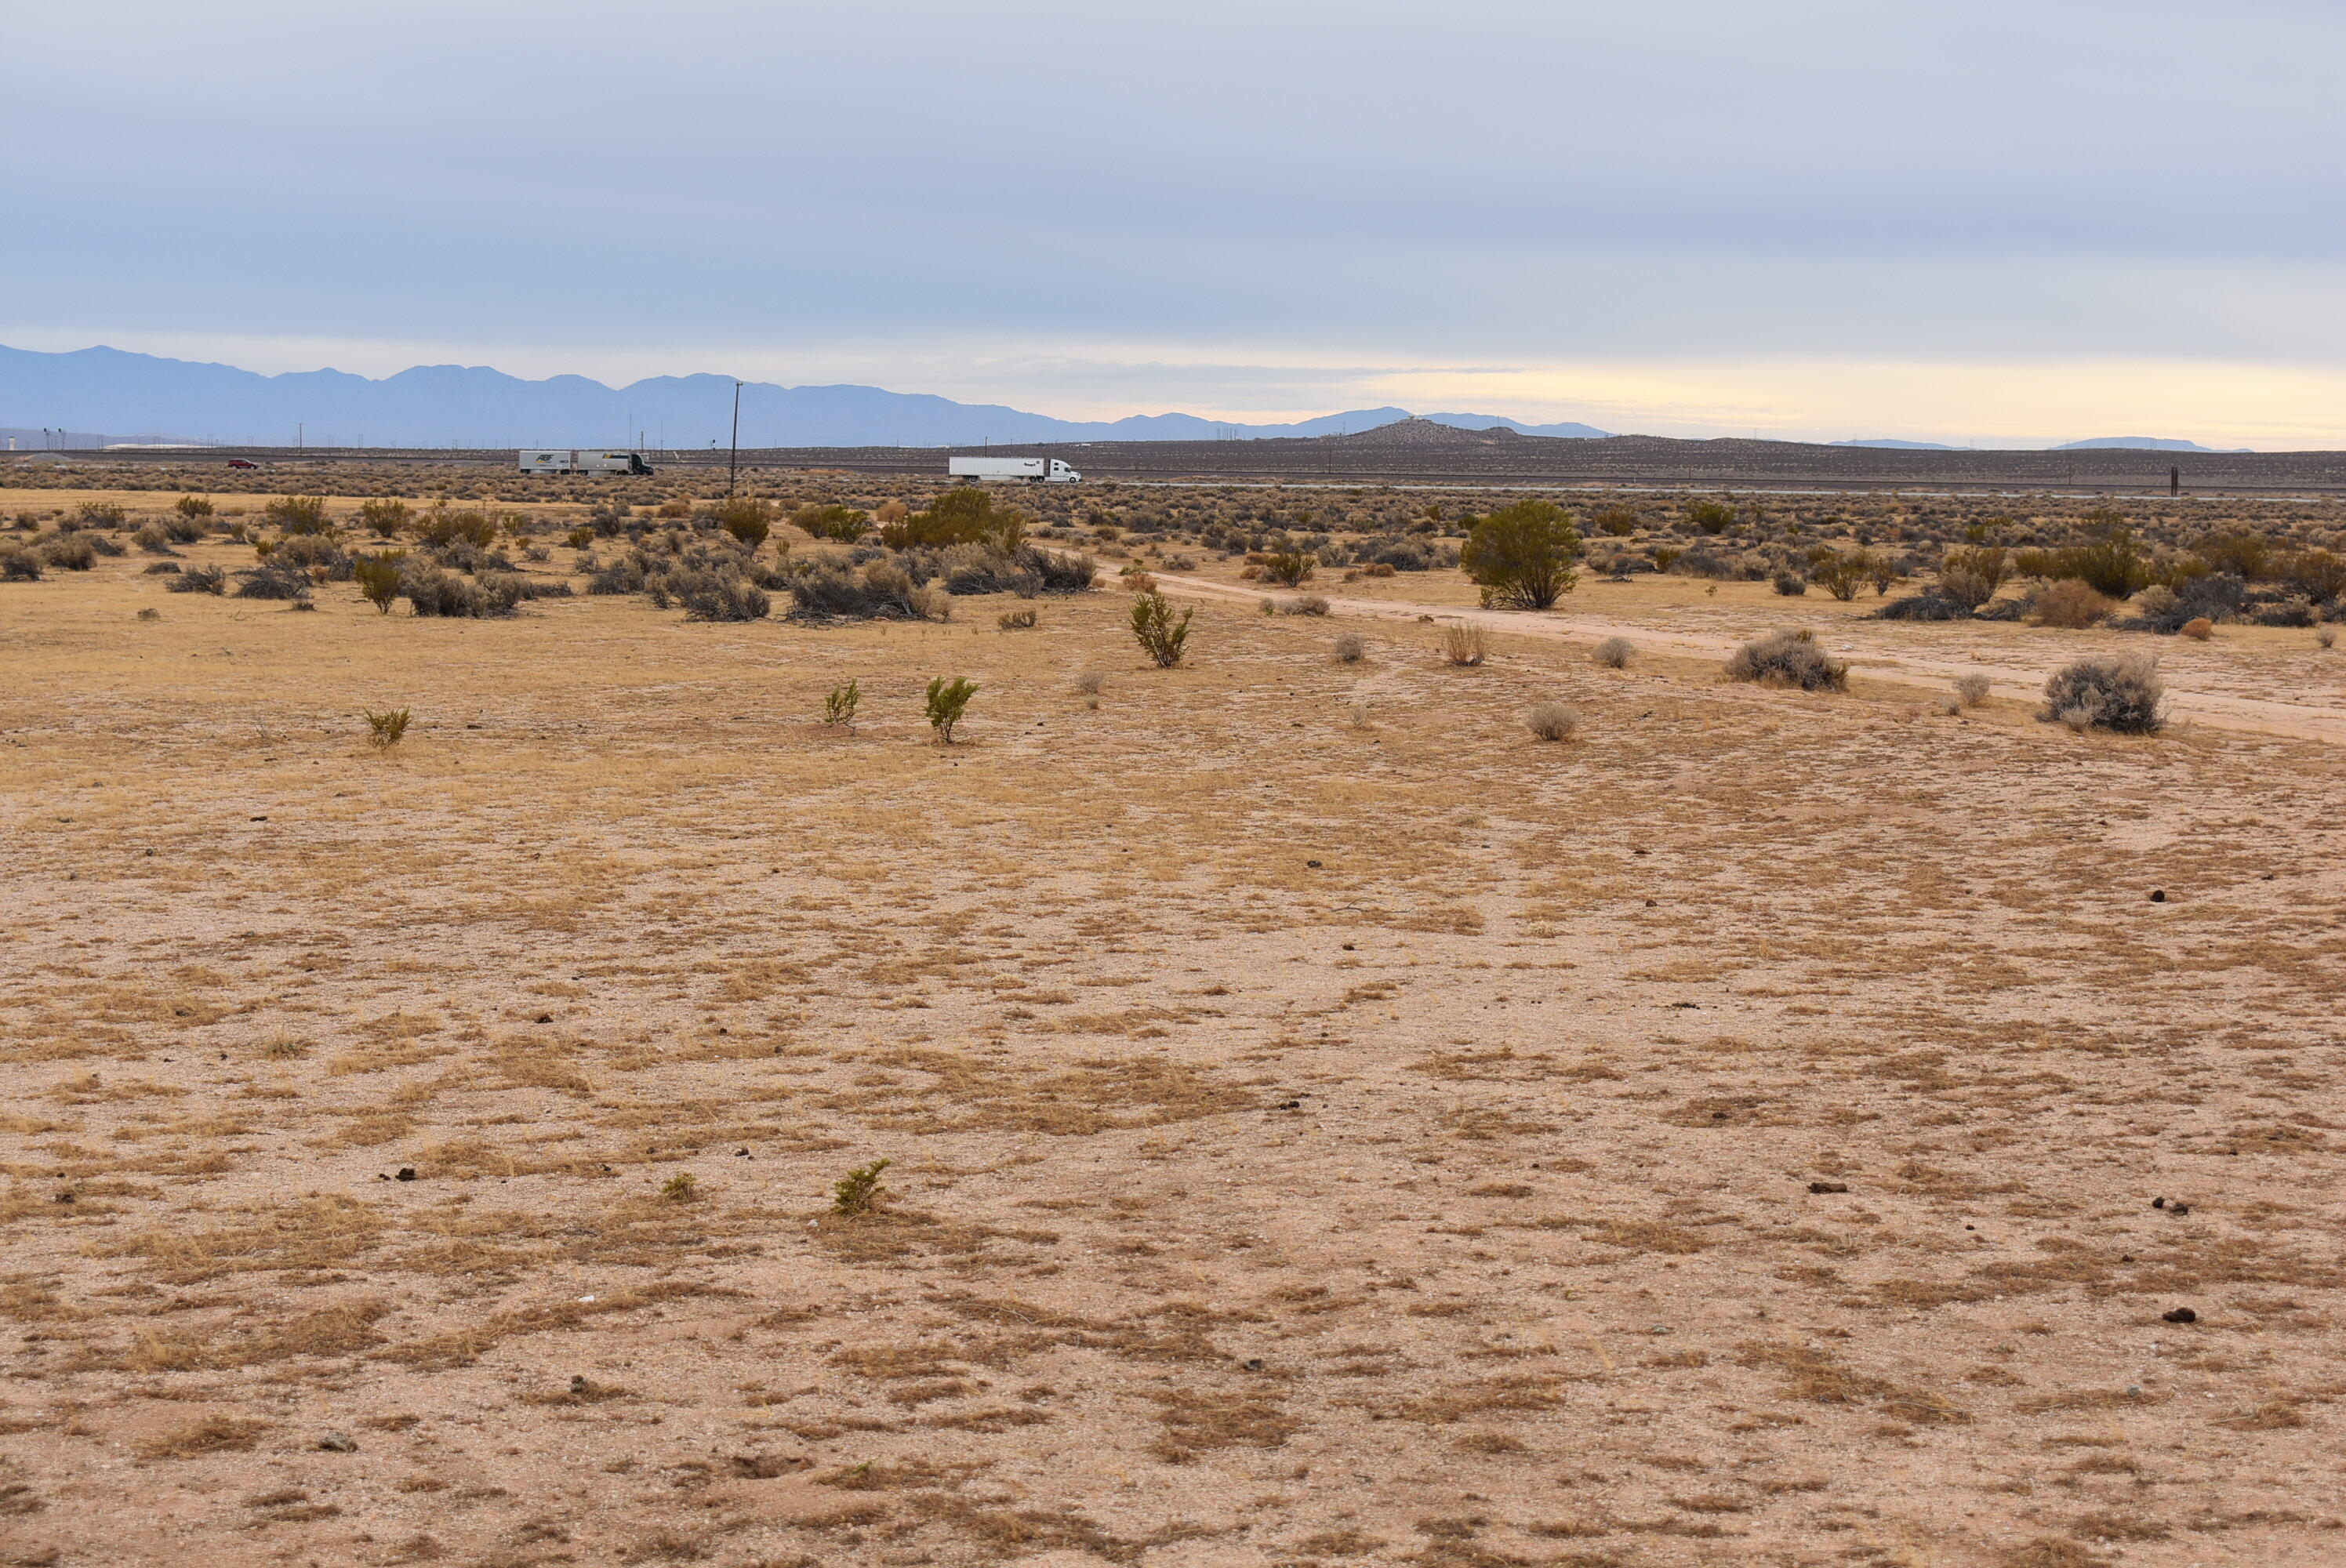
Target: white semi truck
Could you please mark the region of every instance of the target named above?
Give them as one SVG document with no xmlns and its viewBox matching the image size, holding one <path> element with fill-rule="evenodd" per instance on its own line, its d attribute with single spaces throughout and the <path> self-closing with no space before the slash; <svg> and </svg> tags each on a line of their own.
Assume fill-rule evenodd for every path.
<svg viewBox="0 0 2346 1568">
<path fill-rule="evenodd" d="M 576 449 L 521 449 L 517 454 L 520 473 L 572 473 L 650 475 L 654 472 L 640 452 Z"/>
<path fill-rule="evenodd" d="M 974 457 L 955 456 L 949 459 L 949 474 L 954 477 L 987 481 L 1016 480 L 1035 483 L 1069 483 L 1080 481 L 1083 475 L 1061 460 L 1038 457 Z"/>
</svg>

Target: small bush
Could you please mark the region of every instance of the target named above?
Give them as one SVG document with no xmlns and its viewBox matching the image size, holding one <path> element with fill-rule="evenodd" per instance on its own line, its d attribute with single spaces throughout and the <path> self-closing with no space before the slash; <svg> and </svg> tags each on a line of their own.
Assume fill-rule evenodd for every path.
<svg viewBox="0 0 2346 1568">
<path fill-rule="evenodd" d="M 1772 575 L 1772 585 L 1775 592 L 1781 596 L 1805 596 L 1809 586 L 1807 579 L 1797 573 L 1790 570 L 1779 570 Z"/>
<path fill-rule="evenodd" d="M 2116 604 L 2079 579 L 2064 579 L 2047 585 L 2035 599 L 2029 618 L 2041 626 L 2067 629 L 2083 629 L 2100 624 L 2118 607 Z"/>
<path fill-rule="evenodd" d="M 1601 667 L 1617 670 L 1626 668 L 1635 655 L 1635 646 L 1627 639 L 1617 636 L 1605 638 L 1592 649 L 1592 662 Z"/>
<path fill-rule="evenodd" d="M 1668 574 L 1687 553 L 1683 546 L 1661 545 L 1654 547 L 1650 553 L 1658 573 Z"/>
<path fill-rule="evenodd" d="M 1975 611 L 1990 600 L 2013 571 L 2009 553 L 2000 546 L 1976 545 L 1949 549 L 1942 560 L 1937 588 L 1940 596 L 1953 601 L 1969 611 Z"/>
<path fill-rule="evenodd" d="M 1345 633 L 1337 636 L 1332 645 L 1333 657 L 1340 662 L 1348 664 L 1361 662 L 1365 657 L 1367 650 L 1365 639 L 1358 634 Z"/>
<path fill-rule="evenodd" d="M 178 516 L 191 522 L 212 517 L 215 514 L 214 504 L 209 498 L 192 494 L 183 494 L 176 501 L 174 509 Z"/>
<path fill-rule="evenodd" d="M 1484 603 L 1535 611 L 1546 610 L 1576 585 L 1577 575 L 1571 564 L 1581 555 L 1581 542 L 1566 511 L 1551 503 L 1526 498 L 1473 521 L 1460 563 L 1469 578 L 1482 589 Z"/>
<path fill-rule="evenodd" d="M 393 604 L 402 592 L 401 563 L 406 559 L 404 552 L 384 552 L 372 555 L 360 555 L 352 559 L 352 572 L 363 597 L 383 614 L 388 614 Z"/>
<path fill-rule="evenodd" d="M 414 527 L 417 539 L 432 547 L 444 549 L 461 543 L 480 550 L 487 550 L 494 545 L 497 529 L 494 521 L 478 511 L 452 511 L 443 502 L 417 518 Z"/>
<path fill-rule="evenodd" d="M 2336 633 L 2334 628 L 2325 626 L 2317 629 L 2316 639 L 2318 647 L 2324 650 L 2333 649 L 2336 642 Z"/>
<path fill-rule="evenodd" d="M 2214 628 L 2212 621 L 2203 616 L 2194 618 L 2184 623 L 2178 629 L 2178 635 L 2195 640 L 2203 642 L 2211 639 Z"/>
<path fill-rule="evenodd" d="M 676 1174 L 664 1182 L 659 1189 L 662 1197 L 674 1202 L 688 1202 L 699 1196 L 699 1187 L 696 1176 L 689 1172 Z"/>
<path fill-rule="evenodd" d="M 2037 717 L 2044 722 L 2058 721 L 2078 730 L 2098 728 L 2127 734 L 2153 734 L 2164 728 L 2163 687 L 2156 673 L 2156 660 L 2140 655 L 2116 658 L 2096 657 L 2076 661 L 2051 677 L 2045 689 L 2045 703 Z"/>
<path fill-rule="evenodd" d="M 1837 602 L 1850 602 L 1872 573 L 1876 564 L 1870 552 L 1862 549 L 1843 552 L 1824 548 L 1815 553 L 1810 566 L 1812 579 L 1826 589 Z"/>
<path fill-rule="evenodd" d="M 2290 595 L 2266 604 L 2254 612 L 2253 624 L 2268 626 L 2310 628 L 2318 619 L 2313 605 L 2302 596 Z"/>
<path fill-rule="evenodd" d="M 226 573 L 217 566 L 194 566 L 174 576 L 166 585 L 168 591 L 174 593 L 201 593 L 218 596 L 225 593 L 227 585 Z"/>
<path fill-rule="evenodd" d="M 646 563 L 639 554 L 604 564 L 580 563 L 588 573 L 587 593 L 591 596 L 627 595 L 644 591 L 647 585 Z"/>
<path fill-rule="evenodd" d="M 368 742 L 379 749 L 387 749 L 398 744 L 410 726 L 410 709 L 403 708 L 379 713 L 370 710 L 362 710 L 362 715 L 369 728 Z"/>
<path fill-rule="evenodd" d="M 718 524 L 747 548 L 754 550 L 763 544 L 770 535 L 774 511 L 772 504 L 761 499 L 740 497 L 719 503 L 714 514 Z"/>
<path fill-rule="evenodd" d="M 834 1184 L 833 1212 L 839 1215 L 852 1217 L 868 1214 L 882 1207 L 889 1194 L 882 1183 L 882 1174 L 892 1162 L 882 1159 L 852 1171 Z"/>
<path fill-rule="evenodd" d="M 1816 641 L 1812 630 L 1780 631 L 1745 644 L 1729 659 L 1724 671 L 1729 679 L 1812 691 L 1846 689 L 1848 672 L 1847 663 L 1834 658 Z"/>
<path fill-rule="evenodd" d="M 656 514 L 662 519 L 678 520 L 690 517 L 693 511 L 693 504 L 689 499 L 677 498 L 664 502 L 658 506 Z"/>
<path fill-rule="evenodd" d="M 1033 629 L 1037 626 L 1039 618 L 1036 611 L 1031 606 L 1003 612 L 997 618 L 998 626 L 1005 631 Z"/>
<path fill-rule="evenodd" d="M 76 510 L 74 520 L 76 527 L 91 528 L 113 528 L 124 525 L 127 515 L 125 508 L 117 503 L 92 501 L 82 503 Z"/>
<path fill-rule="evenodd" d="M 860 700 L 860 683 L 852 678 L 845 684 L 834 687 L 826 696 L 824 723 L 828 727 L 852 726 Z"/>
<path fill-rule="evenodd" d="M 161 619 L 161 612 L 151 606 L 141 608 L 137 614 L 137 618 L 141 621 L 158 621 Z"/>
<path fill-rule="evenodd" d="M 487 575 L 474 582 L 448 572 L 433 562 L 413 559 L 402 562 L 401 593 L 409 599 L 415 616 L 427 617 L 479 618 L 510 615 L 525 595 L 519 579 L 504 575 Z"/>
<path fill-rule="evenodd" d="M 1325 598 L 1315 595 L 1305 595 L 1282 602 L 1279 607 L 1280 613 L 1288 616 L 1324 616 L 1330 613 L 1330 603 Z"/>
<path fill-rule="evenodd" d="M 746 622 L 764 618 L 770 612 L 771 600 L 767 593 L 740 576 L 727 571 L 685 569 L 668 572 L 657 585 L 683 607 L 688 620 L 702 622 Z"/>
<path fill-rule="evenodd" d="M 2330 604 L 2346 594 L 2346 558 L 2327 550 L 2316 548 L 2304 551 L 2291 557 L 2282 574 L 2286 581 L 2314 604 Z"/>
<path fill-rule="evenodd" d="M 1735 522 L 1735 512 L 1732 504 L 1714 500 L 1698 500 L 1686 503 L 1684 514 L 1688 523 L 1704 535 L 1716 535 L 1723 532 Z"/>
<path fill-rule="evenodd" d="M 1639 517 L 1634 510 L 1618 506 L 1598 510 L 1590 520 L 1594 528 L 1608 536 L 1626 537 L 1635 534 L 1639 527 Z"/>
<path fill-rule="evenodd" d="M 1479 625 L 1457 624 L 1443 628 L 1438 647 L 1443 657 L 1451 665 L 1464 667 L 1476 667 L 1484 663 L 1490 652 L 1488 634 Z"/>
<path fill-rule="evenodd" d="M 332 526 L 323 497 L 291 495 L 272 498 L 263 508 L 264 518 L 287 535 L 317 535 L 330 532 Z"/>
<path fill-rule="evenodd" d="M 792 524 L 812 536 L 852 544 L 872 529 L 871 520 L 864 512 L 843 505 L 821 505 L 810 503 L 798 508 L 790 520 Z"/>
<path fill-rule="evenodd" d="M 36 552 L 18 546 L 0 546 L 0 581 L 38 582 L 42 574 L 42 561 Z"/>
<path fill-rule="evenodd" d="M 1096 670 L 1086 670 L 1077 675 L 1073 683 L 1075 690 L 1081 695 L 1096 697 L 1104 688 L 1107 678 L 1102 672 Z"/>
<path fill-rule="evenodd" d="M 178 554 L 172 547 L 173 542 L 168 531 L 159 524 L 148 523 L 138 529 L 132 537 L 134 542 L 144 553 L 167 556 Z"/>
<path fill-rule="evenodd" d="M 1161 593 L 1153 590 L 1135 596 L 1130 616 L 1130 626 L 1136 639 L 1158 668 L 1177 667 L 1184 656 L 1194 608 L 1185 608 L 1176 622 L 1170 606 Z"/>
<path fill-rule="evenodd" d="M 97 553 L 89 539 L 78 534 L 59 535 L 44 542 L 39 546 L 41 560 L 47 565 L 66 571 L 87 571 L 94 569 Z"/>
<path fill-rule="evenodd" d="M 974 684 L 963 677 L 940 677 L 933 678 L 926 689 L 925 714 L 937 738 L 944 745 L 953 745 L 954 728 L 963 717 L 968 704 L 978 688 Z"/>
<path fill-rule="evenodd" d="M 403 500 L 376 498 L 364 501 L 359 509 L 358 519 L 361 524 L 385 540 L 395 537 L 410 520 L 411 509 Z"/>
<path fill-rule="evenodd" d="M 1576 711 L 1567 704 L 1552 700 L 1535 704 L 1526 715 L 1526 724 L 1531 733 L 1541 741 L 1559 742 L 1570 739 L 1578 728 L 1579 721 Z"/>
<path fill-rule="evenodd" d="M 1992 683 L 1987 676 L 1977 674 L 1968 674 L 1955 679 L 1953 686 L 1956 697 L 1964 708 L 1976 708 L 1982 706 L 1989 699 L 1992 690 Z"/>
<path fill-rule="evenodd" d="M 1883 620 L 1933 622 L 1972 619 L 1975 609 L 1933 589 L 1920 594 L 1884 602 L 1872 615 L 1873 618 Z"/>
<path fill-rule="evenodd" d="M 1261 565 L 1262 575 L 1267 580 L 1292 588 L 1310 579 L 1314 574 L 1318 563 L 1313 555 L 1300 551 L 1280 551 L 1267 555 Z"/>
<path fill-rule="evenodd" d="M 241 574 L 233 596 L 244 599 L 302 602 L 309 600 L 311 593 L 311 580 L 309 572 L 289 562 L 280 562 L 272 559 Z"/>
<path fill-rule="evenodd" d="M 308 572 L 315 579 L 347 581 L 352 576 L 352 560 L 332 539 L 321 535 L 291 535 L 278 542 L 266 556 L 270 564 Z"/>
<path fill-rule="evenodd" d="M 830 561 L 810 560 L 798 564 L 786 582 L 792 597 L 791 618 L 802 620 L 895 618 L 948 619 L 951 614 L 951 597 L 940 590 L 916 585 L 909 574 L 891 560 L 868 561 L 860 571 Z"/>
</svg>

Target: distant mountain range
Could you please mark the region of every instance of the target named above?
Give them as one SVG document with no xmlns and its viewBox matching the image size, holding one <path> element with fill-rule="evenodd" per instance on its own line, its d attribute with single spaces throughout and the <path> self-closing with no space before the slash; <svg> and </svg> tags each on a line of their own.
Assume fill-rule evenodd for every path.
<svg viewBox="0 0 2346 1568">
<path fill-rule="evenodd" d="M 2083 440 L 2049 448 L 2054 451 L 2076 451 L 2115 449 L 2145 450 L 2209 453 L 2247 453 L 2254 451 L 2249 448 L 2217 449 L 2179 439 L 2129 436 Z M 1853 439 L 1830 443 L 1837 446 L 1921 451 L 1949 451 L 1977 450 L 1939 443 L 1892 439 Z"/>
<path fill-rule="evenodd" d="M 530 382 L 484 367 L 423 366 L 379 380 L 328 370 L 275 375 L 99 348 L 50 354 L 0 347 L 0 433 L 16 424 L 21 447 L 37 446 L 42 426 L 177 433 L 127 439 L 269 445 L 468 447 L 617 445 L 699 449 L 729 441 L 734 382 L 714 374 L 651 378 L 617 389 L 573 374 Z M 1066 441 L 1185 441 L 1347 433 L 1411 417 L 1400 407 L 1358 410 L 1287 424 L 1239 424 L 1168 412 L 1106 422 L 1066 421 L 1013 409 L 855 385 L 789 387 L 752 382 L 740 389 L 741 446 L 967 445 Z M 1434 422 L 1474 431 L 1504 425 L 1527 435 L 1597 439 L 1606 432 L 1579 423 L 1535 423 L 1488 414 L 1435 413 Z M 103 445 L 107 439 L 77 435 L 63 445 Z"/>
</svg>

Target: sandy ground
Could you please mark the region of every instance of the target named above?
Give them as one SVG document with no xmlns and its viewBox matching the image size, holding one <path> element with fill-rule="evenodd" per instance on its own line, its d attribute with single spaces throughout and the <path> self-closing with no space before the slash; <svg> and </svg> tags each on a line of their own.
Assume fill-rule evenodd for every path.
<svg viewBox="0 0 2346 1568">
<path fill-rule="evenodd" d="M 0 1562 L 16 1564 L 766 1563 L 1827 1565 L 2331 1564 L 2344 1559 L 2338 1004 L 2346 913 L 2336 749 L 2201 724 L 2154 741 L 2070 735 L 2007 701 L 1952 719 L 1888 684 L 1827 697 L 1728 687 L 1684 644 L 1610 673 L 1569 641 L 1506 634 L 1480 670 L 1442 665 L 1411 619 L 1262 617 L 1246 602 L 1201 606 L 1188 668 L 1141 668 L 1113 592 L 1043 604 L 1040 630 L 1004 634 L 982 600 L 943 628 L 688 625 L 637 599 L 546 601 L 505 623 L 381 618 L 338 585 L 314 612 L 162 592 L 135 557 L 0 591 L 0 782 L 7 872 L 0 1215 Z M 2169 660 L 2178 682 L 2331 704 L 2338 677 L 2305 648 L 2224 637 Z M 1618 606 L 1589 585 L 1569 615 L 1708 638 L 1785 613 L 1855 637 L 1819 603 Z M 930 744 L 919 689 L 940 673 L 980 683 L 959 746 Z M 868 1217 L 832 1214 L 832 1183 L 880 1158 L 892 1198 Z M 1556 695 L 1581 711 L 1577 739 L 1534 741 L 1522 712 Z M 865 695 L 852 730 L 817 724 L 822 692 L 852 675 Z M 400 747 L 364 747 L 360 708 L 413 709 Z M 1883 649 L 1953 660 L 1944 631 L 1881 629 Z M 1341 629 L 1367 634 L 1365 662 L 1331 659 Z"/>
</svg>

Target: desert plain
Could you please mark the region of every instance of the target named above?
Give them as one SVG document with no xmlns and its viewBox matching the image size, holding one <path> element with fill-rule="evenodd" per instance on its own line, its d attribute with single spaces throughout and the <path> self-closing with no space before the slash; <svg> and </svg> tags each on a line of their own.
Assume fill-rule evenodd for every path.
<svg viewBox="0 0 2346 1568">
<path fill-rule="evenodd" d="M 2346 654 L 2278 626 L 2158 644 L 2179 718 L 2150 738 L 2039 723 L 2032 690 L 2057 661 L 2144 637 L 1986 623 L 1898 626 L 1754 582 L 1587 578 L 1548 616 L 1483 612 L 1454 569 L 1326 585 L 1332 615 L 1263 615 L 1232 557 L 1157 576 L 1197 617 L 1178 668 L 1140 658 L 1123 592 L 955 598 L 949 621 L 694 623 L 633 596 L 537 599 L 506 619 L 379 615 L 348 582 L 319 585 L 313 607 L 167 591 L 137 553 L 0 587 L 0 789 L 8 894 L 0 1033 L 0 1563 L 43 1564 L 1276 1565 L 2157 1568 L 2346 1562 L 2346 1260 L 2341 1260 Z M 1841 694 L 1724 683 L 1718 649 L 1785 626 L 1814 626 L 1859 666 Z M 951 746 L 922 717 L 937 676 L 977 683 Z M 1443 623 L 1484 621 L 1489 657 L 1466 668 L 1435 651 Z M 185 565 L 250 565 L 250 546 L 215 537 L 177 547 Z M 1535 738 L 1523 716 L 1544 700 L 1576 710 L 1569 740 Z M 1988 700 L 1948 712 L 1948 671 L 1989 671 Z M 363 711 L 411 713 L 397 745 L 370 746 Z M 824 695 L 854 679 L 854 721 L 823 724 Z M 1638 645 L 1623 669 L 1590 661 L 1603 635 Z M 887 1161 L 860 1213 L 837 1185 Z M 15 490 L 0 504 L 65 507 L 85 494 Z"/>
</svg>

